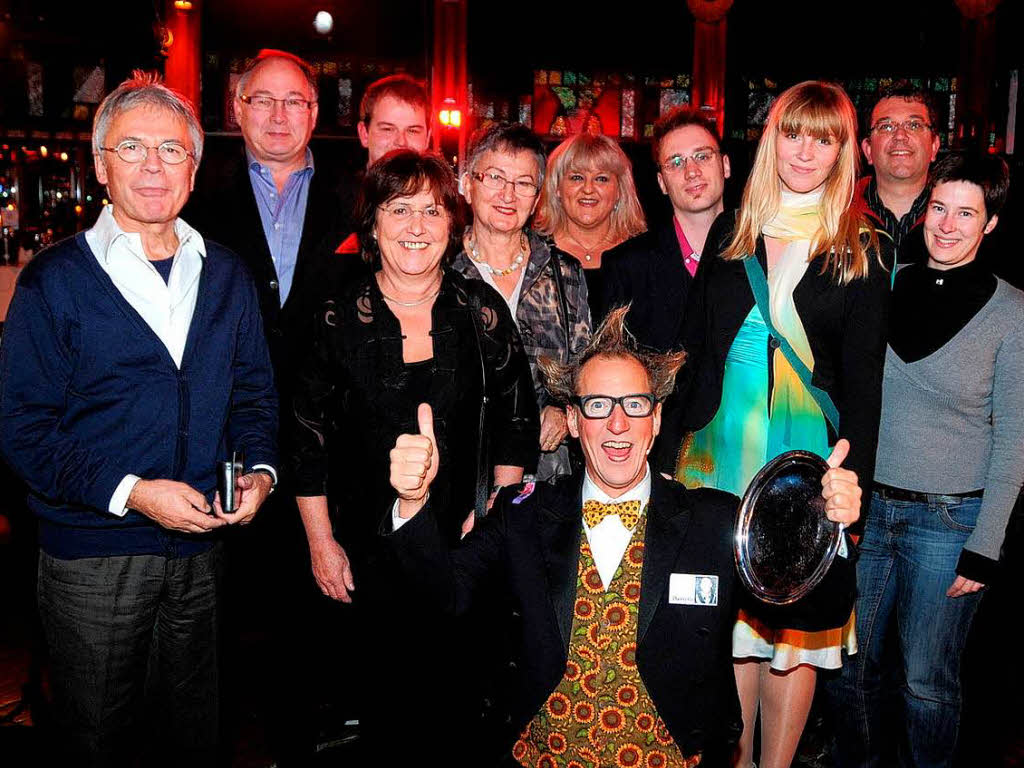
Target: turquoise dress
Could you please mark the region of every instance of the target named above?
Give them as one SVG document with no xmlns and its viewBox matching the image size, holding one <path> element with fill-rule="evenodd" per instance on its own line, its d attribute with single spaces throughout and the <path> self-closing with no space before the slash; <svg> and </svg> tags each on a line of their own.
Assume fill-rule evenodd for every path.
<svg viewBox="0 0 1024 768">
<path fill-rule="evenodd" d="M 688 487 L 712 487 L 742 496 L 753 477 L 767 462 L 786 451 L 796 449 L 808 450 L 827 458 L 829 452 L 826 421 L 820 409 L 797 379 L 795 392 L 791 380 L 783 387 L 779 377 L 796 378 L 789 366 L 774 365 L 775 387 L 769 391 L 768 331 L 756 303 L 741 326 L 727 354 L 723 378 L 721 404 L 715 416 L 707 426 L 691 435 L 684 445 L 676 478 Z"/>
<path fill-rule="evenodd" d="M 683 446 L 676 478 L 689 487 L 713 487 L 742 496 L 756 473 L 770 460 L 790 449 L 810 450 L 825 458 L 829 453 L 826 419 L 780 351 L 773 354 L 771 379 L 769 375 L 769 333 L 756 304 L 744 321 L 727 354 L 723 378 L 721 405 L 709 425 L 689 436 Z M 733 632 L 733 657 L 769 659 L 772 668 L 784 672 L 802 664 L 831 670 L 841 666 L 841 648 L 852 654 L 857 651 L 853 615 L 844 627 L 813 632 L 769 627 L 741 608 Z"/>
</svg>

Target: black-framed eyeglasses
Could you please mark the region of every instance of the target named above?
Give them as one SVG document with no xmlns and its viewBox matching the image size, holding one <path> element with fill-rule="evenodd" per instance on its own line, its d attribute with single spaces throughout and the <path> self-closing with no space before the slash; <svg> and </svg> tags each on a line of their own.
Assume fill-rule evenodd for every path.
<svg viewBox="0 0 1024 768">
<path fill-rule="evenodd" d="M 706 166 L 713 161 L 717 153 L 714 149 L 701 149 L 689 156 L 678 154 L 672 156 L 659 166 L 663 172 L 670 173 L 680 172 L 685 169 L 687 162 L 693 162 L 697 167 L 702 167 Z"/>
<path fill-rule="evenodd" d="M 912 134 L 917 134 L 922 132 L 927 129 L 931 129 L 931 124 L 919 119 L 911 119 L 899 122 L 887 120 L 880 121 L 871 127 L 871 131 L 887 135 L 895 134 L 897 130 L 901 128 L 906 132 Z"/>
<path fill-rule="evenodd" d="M 160 160 L 164 163 L 170 165 L 177 165 L 182 163 L 189 157 L 195 158 L 195 153 L 188 151 L 182 144 L 172 141 L 166 141 L 155 147 L 148 146 L 137 140 L 127 139 L 112 147 L 100 147 L 101 150 L 115 153 L 121 160 L 127 163 L 136 164 L 144 161 L 148 155 L 149 149 L 155 149 Z"/>
<path fill-rule="evenodd" d="M 239 99 L 253 109 L 259 111 L 271 111 L 276 103 L 280 103 L 284 105 L 285 111 L 291 113 L 300 113 L 310 110 L 315 101 L 306 99 L 299 97 L 290 96 L 282 99 L 275 98 L 268 95 L 259 94 L 257 95 L 240 95 Z"/>
<path fill-rule="evenodd" d="M 636 393 L 616 397 L 598 394 L 572 397 L 571 402 L 577 406 L 584 417 L 588 419 L 601 419 L 608 418 L 612 413 L 617 403 L 627 416 L 633 418 L 643 418 L 651 415 L 657 401 L 655 396 L 650 393 Z"/>
<path fill-rule="evenodd" d="M 523 179 L 513 181 L 505 178 L 503 175 L 492 172 L 481 173 L 473 171 L 472 176 L 484 186 L 491 189 L 504 191 L 507 185 L 512 184 L 515 194 L 522 197 L 536 197 L 539 192 L 539 187 L 534 182 Z"/>
</svg>

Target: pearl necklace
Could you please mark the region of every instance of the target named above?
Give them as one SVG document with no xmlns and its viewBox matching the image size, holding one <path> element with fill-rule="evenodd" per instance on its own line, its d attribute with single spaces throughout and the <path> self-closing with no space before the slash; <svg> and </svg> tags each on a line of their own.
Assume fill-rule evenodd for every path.
<svg viewBox="0 0 1024 768">
<path fill-rule="evenodd" d="M 468 238 L 469 255 L 476 265 L 486 270 L 493 276 L 506 276 L 511 274 L 517 270 L 522 264 L 526 258 L 528 251 L 528 243 L 524 233 L 521 233 L 520 246 L 520 250 L 508 268 L 498 269 L 492 266 L 483 258 L 479 254 L 476 241 L 472 234 Z"/>
</svg>

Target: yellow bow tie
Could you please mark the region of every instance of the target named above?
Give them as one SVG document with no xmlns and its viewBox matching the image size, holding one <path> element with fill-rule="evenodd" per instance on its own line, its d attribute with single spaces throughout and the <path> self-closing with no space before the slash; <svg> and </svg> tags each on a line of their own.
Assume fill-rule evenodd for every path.
<svg viewBox="0 0 1024 768">
<path fill-rule="evenodd" d="M 631 530 L 635 528 L 638 522 L 641 505 L 639 500 L 611 503 L 603 503 L 596 500 L 586 500 L 583 506 L 583 518 L 589 528 L 593 528 L 609 515 L 618 515 L 622 523 L 626 528 Z"/>
</svg>

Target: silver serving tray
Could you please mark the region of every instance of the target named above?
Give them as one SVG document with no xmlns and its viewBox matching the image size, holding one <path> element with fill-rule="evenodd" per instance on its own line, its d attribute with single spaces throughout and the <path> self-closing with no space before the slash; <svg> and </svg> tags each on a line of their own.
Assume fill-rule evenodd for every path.
<svg viewBox="0 0 1024 768">
<path fill-rule="evenodd" d="M 754 596 L 767 603 L 783 606 L 800 599 L 821 582 L 835 557 L 841 543 L 842 527 L 825 516 L 821 479 L 829 467 L 819 455 L 797 449 L 780 455 L 764 466 L 750 483 L 740 504 L 735 528 L 734 551 L 737 568 L 743 583 Z"/>
</svg>

